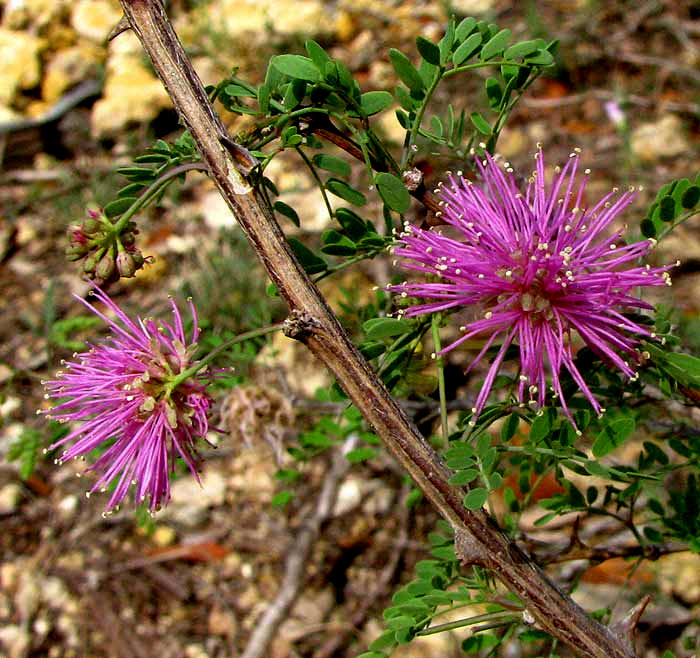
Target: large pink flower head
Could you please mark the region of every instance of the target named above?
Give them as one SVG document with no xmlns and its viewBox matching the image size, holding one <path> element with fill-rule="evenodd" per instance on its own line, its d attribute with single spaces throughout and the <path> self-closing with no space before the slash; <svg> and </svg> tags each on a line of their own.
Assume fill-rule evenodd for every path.
<svg viewBox="0 0 700 658">
<path fill-rule="evenodd" d="M 489 155 L 477 164 L 482 181 L 474 185 L 459 173 L 450 177 L 447 185 L 440 185 L 442 218 L 448 226 L 428 230 L 406 225 L 394 252 L 402 267 L 430 275 L 429 282 L 407 282 L 390 288 L 403 296 L 429 300 L 401 311 L 408 317 L 462 308 L 473 318 L 460 327 L 461 336 L 440 352 L 444 353 L 477 336 L 485 338 L 485 345 L 468 368 L 480 362 L 492 346 L 500 345 L 490 364 L 474 408 L 473 422 L 485 405 L 494 380 L 510 345 L 517 344 L 520 354 L 518 400 L 540 410 L 544 405 L 549 381 L 567 417 L 574 422 L 563 395 L 560 377 L 565 368 L 598 414 L 603 411 L 574 363 L 574 346 L 577 337 L 631 379 L 636 377 L 639 336 L 653 337 L 653 332 L 624 315 L 625 311 L 653 308 L 635 296 L 635 289 L 646 286 L 671 285 L 667 267 L 653 268 L 638 262 L 653 247 L 653 239 L 629 244 L 622 241 L 622 231 L 610 233 L 609 226 L 634 199 L 634 189 L 620 194 L 614 189 L 590 208 L 582 207 L 587 176 L 577 185 L 578 151 L 572 154 L 563 168 L 557 167 L 551 181 L 547 184 L 542 151 L 536 152 L 536 166 L 523 193 L 508 163 L 503 168 Z"/>
<path fill-rule="evenodd" d="M 73 355 L 76 361 L 63 363 L 64 370 L 57 373 L 56 379 L 44 383 L 48 397 L 60 401 L 54 408 L 44 413 L 61 422 L 78 422 L 79 426 L 48 449 L 72 443 L 60 456 L 59 462 L 85 456 L 97 448 L 103 452 L 88 469 L 96 471 L 99 477 L 88 494 L 117 482 L 107 504 L 107 512 L 122 502 L 133 482 L 137 502 L 149 499 L 150 511 L 155 511 L 168 502 L 170 495 L 169 477 L 177 457 L 181 457 L 196 478 L 199 458 L 195 447 L 196 439 L 206 437 L 208 429 L 207 413 L 212 403 L 203 383 L 190 370 L 199 332 L 194 307 L 190 304 L 194 325 L 190 342 L 186 337 L 181 315 L 176 305 L 172 302 L 173 323 L 138 318 L 133 322 L 101 289 L 95 288 L 92 294 L 116 316 L 112 320 L 85 300 L 79 300 L 109 325 L 111 336 L 85 353 Z"/>
</svg>

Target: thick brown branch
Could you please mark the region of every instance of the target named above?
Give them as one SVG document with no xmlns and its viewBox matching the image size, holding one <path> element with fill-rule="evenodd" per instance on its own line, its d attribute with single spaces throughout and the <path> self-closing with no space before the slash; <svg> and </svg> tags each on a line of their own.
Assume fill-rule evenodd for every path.
<svg viewBox="0 0 700 658">
<path fill-rule="evenodd" d="M 387 447 L 445 519 L 453 526 L 457 535 L 469 536 L 469 555 L 463 557 L 488 565 L 506 586 L 522 600 L 540 627 L 570 646 L 580 655 L 587 658 L 632 658 L 635 654 L 608 629 L 588 617 L 582 609 L 550 582 L 541 570 L 512 542 L 502 533 L 484 511 L 468 511 L 462 504 L 463 491 L 448 484 L 449 471 L 375 375 L 343 330 L 325 301 L 292 254 L 278 225 L 243 179 L 228 149 L 222 147 L 221 138 L 225 132 L 169 21 L 159 0 L 121 0 L 124 11 L 195 141 L 214 181 L 249 239 L 271 278 L 295 315 L 293 319 L 298 336 L 331 371 Z"/>
</svg>

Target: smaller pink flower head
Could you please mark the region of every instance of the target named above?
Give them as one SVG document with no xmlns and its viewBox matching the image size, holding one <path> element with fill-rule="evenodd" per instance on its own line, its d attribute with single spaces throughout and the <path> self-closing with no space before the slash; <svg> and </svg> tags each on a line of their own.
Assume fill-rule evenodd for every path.
<svg viewBox="0 0 700 658">
<path fill-rule="evenodd" d="M 107 505 L 107 512 L 120 504 L 133 483 L 137 502 L 148 499 L 151 512 L 168 503 L 170 496 L 169 477 L 177 457 L 181 457 L 196 479 L 199 458 L 195 445 L 197 439 L 205 437 L 208 431 L 207 415 L 212 402 L 203 383 L 194 376 L 179 377 L 191 366 L 199 333 L 195 308 L 189 302 L 194 324 L 191 341 L 187 340 L 179 310 L 172 300 L 173 323 L 137 318 L 134 322 L 98 287 L 91 293 L 116 316 L 113 321 L 90 303 L 78 298 L 87 308 L 105 321 L 111 329 L 111 336 L 84 353 L 74 355 L 75 362 L 63 362 L 64 370 L 58 372 L 55 379 L 44 383 L 47 393 L 45 397 L 57 400 L 59 404 L 44 413 L 60 422 L 77 422 L 79 426 L 48 449 L 71 444 L 61 455 L 58 462 L 84 457 L 94 450 L 100 450 L 100 457 L 86 470 L 94 470 L 100 475 L 88 494 L 116 483 Z"/>
<path fill-rule="evenodd" d="M 582 207 L 588 172 L 577 187 L 578 152 L 573 153 L 547 184 L 542 151 L 537 151 L 536 166 L 523 193 L 509 164 L 503 170 L 490 155 L 477 163 L 482 182 L 474 185 L 459 174 L 440 187 L 442 218 L 449 227 L 427 230 L 407 225 L 394 252 L 403 268 L 427 275 L 431 280 L 390 286 L 390 290 L 426 301 L 401 311 L 407 317 L 450 310 L 464 310 L 478 317 L 460 327 L 462 335 L 440 353 L 448 352 L 475 336 L 485 337 L 485 345 L 468 368 L 474 368 L 492 346 L 501 344 L 490 365 L 473 410 L 474 420 L 482 410 L 509 346 L 520 347 L 519 401 L 539 409 L 544 405 L 548 384 L 559 399 L 565 415 L 574 423 L 562 392 L 560 374 L 565 368 L 598 414 L 603 411 L 574 363 L 573 344 L 579 336 L 591 349 L 630 378 L 637 377 L 633 365 L 639 362 L 638 337 L 654 337 L 648 328 L 623 315 L 626 311 L 653 308 L 634 295 L 640 287 L 670 285 L 668 267 L 653 268 L 638 264 L 654 245 L 652 239 L 628 244 L 623 241 L 621 231 L 610 234 L 609 226 L 634 199 L 634 190 L 618 194 L 616 188 L 589 208 Z"/>
</svg>

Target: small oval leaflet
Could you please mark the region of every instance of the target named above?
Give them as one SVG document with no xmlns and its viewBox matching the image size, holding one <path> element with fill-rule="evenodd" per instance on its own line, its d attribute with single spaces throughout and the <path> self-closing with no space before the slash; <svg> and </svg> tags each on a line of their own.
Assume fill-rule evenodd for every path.
<svg viewBox="0 0 700 658">
<path fill-rule="evenodd" d="M 313 82 L 317 82 L 321 81 L 321 74 L 319 70 L 311 59 L 305 56 L 288 54 L 274 56 L 271 60 L 272 65 L 280 72 L 292 78 Z"/>
<path fill-rule="evenodd" d="M 469 491 L 465 496 L 463 500 L 464 507 L 472 511 L 480 510 L 488 498 L 488 493 L 486 489 L 482 487 L 478 487 Z"/>
<path fill-rule="evenodd" d="M 396 318 L 373 318 L 363 323 L 363 330 L 366 334 L 366 340 L 378 340 L 383 338 L 395 336 L 404 334 L 411 330 L 411 325 L 408 321 Z"/>
<path fill-rule="evenodd" d="M 505 49 L 511 35 L 511 30 L 506 28 L 501 30 L 486 43 L 482 49 L 480 56 L 481 60 L 488 60 L 502 53 Z"/>
<path fill-rule="evenodd" d="M 383 172 L 376 175 L 375 182 L 378 192 L 385 204 L 390 208 L 401 214 L 405 213 L 410 206 L 410 194 L 402 182 L 396 176 Z"/>
</svg>

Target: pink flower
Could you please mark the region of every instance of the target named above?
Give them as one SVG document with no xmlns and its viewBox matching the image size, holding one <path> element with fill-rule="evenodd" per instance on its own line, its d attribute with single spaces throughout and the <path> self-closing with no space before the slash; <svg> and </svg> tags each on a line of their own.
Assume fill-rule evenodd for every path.
<svg viewBox="0 0 700 658">
<path fill-rule="evenodd" d="M 181 457 L 196 479 L 199 459 L 195 446 L 197 439 L 206 437 L 208 429 L 207 414 L 212 403 L 204 385 L 190 369 L 199 332 L 194 307 L 189 303 L 194 323 L 191 341 L 187 340 L 179 310 L 172 301 L 173 323 L 137 318 L 134 322 L 98 287 L 92 293 L 117 317 L 113 321 L 85 300 L 79 300 L 109 325 L 112 335 L 86 352 L 74 355 L 76 361 L 66 363 L 55 379 L 44 383 L 48 397 L 60 401 L 52 410 L 42 412 L 62 422 L 78 422 L 79 426 L 48 449 L 71 444 L 60 456 L 59 462 L 86 456 L 94 450 L 100 450 L 100 457 L 86 470 L 94 470 L 100 475 L 88 494 L 116 483 L 107 505 L 107 512 L 122 502 L 133 482 L 138 503 L 148 498 L 151 512 L 168 503 L 170 496 L 169 478 L 177 457 Z"/>
<path fill-rule="evenodd" d="M 474 368 L 494 345 L 501 345 L 491 362 L 473 410 L 473 422 L 481 412 L 509 347 L 517 344 L 520 354 L 518 400 L 539 410 L 545 403 L 548 380 L 567 417 L 573 421 L 561 388 L 562 368 L 568 372 L 598 414 L 603 411 L 574 363 L 574 347 L 578 337 L 605 360 L 632 379 L 639 359 L 638 336 L 654 337 L 648 328 L 623 315 L 626 311 L 653 308 L 635 296 L 635 289 L 646 286 L 671 285 L 667 267 L 655 268 L 638 264 L 653 246 L 654 240 L 625 244 L 621 231 L 609 235 L 608 227 L 633 200 L 634 191 L 618 194 L 616 188 L 590 208 L 582 208 L 586 180 L 575 186 L 578 158 L 575 152 L 547 185 L 542 151 L 536 154 L 537 165 L 523 194 L 508 164 L 504 171 L 490 156 L 478 165 L 483 182 L 475 185 L 458 174 L 449 178 L 449 184 L 440 188 L 443 221 L 449 226 L 430 231 L 407 225 L 394 252 L 402 267 L 429 275 L 428 282 L 407 282 L 390 288 L 401 295 L 430 300 L 400 311 L 408 317 L 444 311 L 469 311 L 473 318 L 460 328 L 463 335 L 442 350 L 442 354 L 479 335 L 486 343 L 468 368 Z"/>
</svg>

